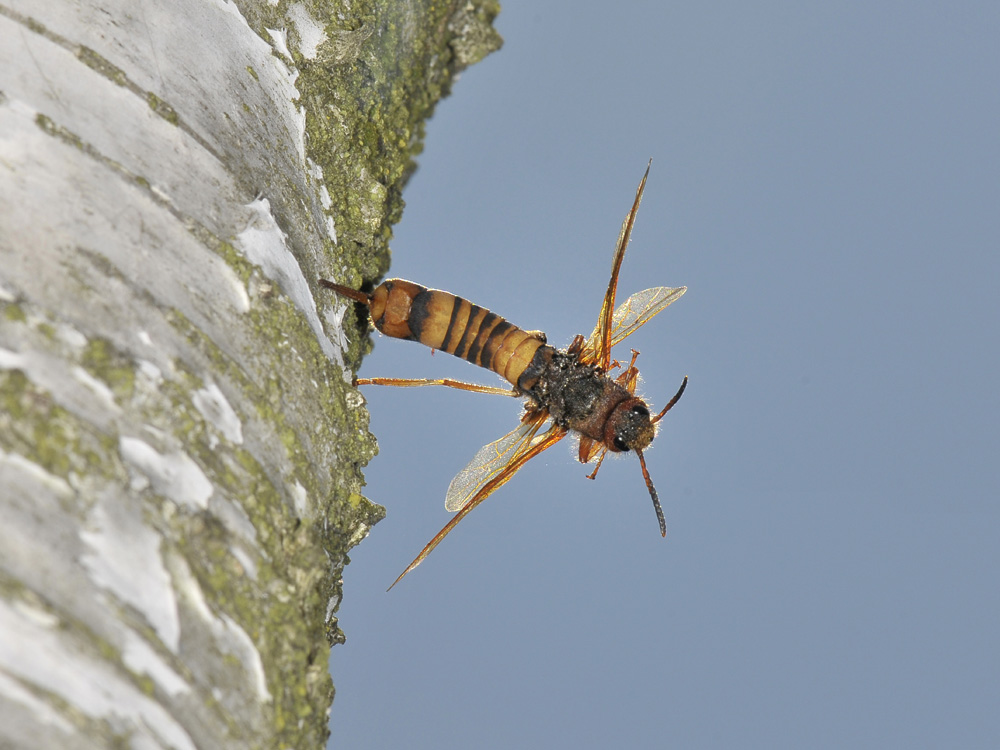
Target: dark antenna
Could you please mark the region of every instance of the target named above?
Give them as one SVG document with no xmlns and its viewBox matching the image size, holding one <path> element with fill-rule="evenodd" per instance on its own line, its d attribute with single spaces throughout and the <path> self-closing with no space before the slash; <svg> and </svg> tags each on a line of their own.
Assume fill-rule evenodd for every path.
<svg viewBox="0 0 1000 750">
<path fill-rule="evenodd" d="M 634 449 L 638 456 L 645 481 L 654 505 L 660 528 L 661 534 L 665 538 L 667 532 L 665 518 L 659 501 L 658 496 L 647 469 L 643 454 L 639 449 Z"/>
<path fill-rule="evenodd" d="M 643 454 L 640 450 L 634 449 L 639 459 L 644 479 L 654 505 L 662 536 L 665 537 L 667 532 L 665 518 L 659 501 L 658 496 L 649 474 Z M 678 391 L 658 415 L 651 419 L 651 422 L 655 424 L 677 403 L 684 392 L 688 382 L 688 377 L 685 376 Z"/>
<path fill-rule="evenodd" d="M 654 424 L 660 420 L 679 400 L 686 388 L 688 381 L 688 377 L 685 376 L 679 390 L 658 415 L 650 421 Z"/>
</svg>

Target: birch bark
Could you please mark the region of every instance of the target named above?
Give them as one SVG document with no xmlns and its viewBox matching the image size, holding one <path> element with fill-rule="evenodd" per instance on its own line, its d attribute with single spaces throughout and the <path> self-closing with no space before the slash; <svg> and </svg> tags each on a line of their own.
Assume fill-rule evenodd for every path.
<svg viewBox="0 0 1000 750">
<path fill-rule="evenodd" d="M 347 553 L 385 513 L 362 496 L 361 468 L 376 451 L 361 400 L 348 381 L 365 343 L 346 339 L 341 324 L 345 308 L 334 295 L 313 295 L 320 275 L 355 285 L 385 273 L 391 224 L 402 214 L 400 193 L 420 146 L 423 123 L 460 69 L 498 47 L 492 2 L 299 2 L 0 0 L 0 747 L 321 748 L 334 690 L 327 669 L 329 645 L 342 639 L 336 616 Z"/>
</svg>

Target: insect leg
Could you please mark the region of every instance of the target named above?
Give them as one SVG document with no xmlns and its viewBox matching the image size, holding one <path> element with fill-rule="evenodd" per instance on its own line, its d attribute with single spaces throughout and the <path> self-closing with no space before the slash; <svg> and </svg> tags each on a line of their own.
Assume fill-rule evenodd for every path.
<svg viewBox="0 0 1000 750">
<path fill-rule="evenodd" d="M 635 362 L 639 354 L 639 352 L 632 348 L 632 358 L 627 368 L 615 379 L 617 383 L 623 386 L 630 393 L 634 394 L 638 379 L 639 371 L 635 366 Z"/>
<path fill-rule="evenodd" d="M 359 378 L 354 381 L 355 385 L 375 385 L 405 387 L 432 386 L 437 385 L 469 391 L 496 395 L 513 396 L 520 396 L 513 388 L 507 388 L 488 386 L 447 379 L 406 379 L 378 377 L 376 378 Z"/>
<path fill-rule="evenodd" d="M 602 464 L 604 459 L 607 454 L 607 449 L 603 449 L 601 452 L 597 461 L 597 464 L 593 472 L 586 477 L 589 479 L 596 479 L 597 474 Z"/>
</svg>

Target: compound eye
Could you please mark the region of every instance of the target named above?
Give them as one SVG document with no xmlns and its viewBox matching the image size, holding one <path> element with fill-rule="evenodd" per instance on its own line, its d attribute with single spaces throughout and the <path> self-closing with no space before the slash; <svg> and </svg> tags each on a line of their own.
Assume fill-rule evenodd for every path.
<svg viewBox="0 0 1000 750">
<path fill-rule="evenodd" d="M 630 411 L 635 414 L 644 416 L 648 417 L 650 413 L 648 409 L 644 404 L 640 403 L 636 403 L 631 407 Z"/>
<path fill-rule="evenodd" d="M 615 437 L 613 441 L 613 445 L 618 451 L 625 452 L 629 450 L 628 446 L 621 437 Z"/>
</svg>

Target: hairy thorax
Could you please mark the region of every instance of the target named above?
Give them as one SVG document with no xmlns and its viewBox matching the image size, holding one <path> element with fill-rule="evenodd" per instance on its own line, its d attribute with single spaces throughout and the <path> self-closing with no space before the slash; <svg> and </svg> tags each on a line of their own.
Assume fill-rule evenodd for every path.
<svg viewBox="0 0 1000 750">
<path fill-rule="evenodd" d="M 519 382 L 519 387 L 538 407 L 547 409 L 555 423 L 599 441 L 603 439 L 603 430 L 609 416 L 620 403 L 632 398 L 631 394 L 594 365 L 581 363 L 577 354 L 559 351 L 547 345 L 540 348 Z"/>
</svg>

